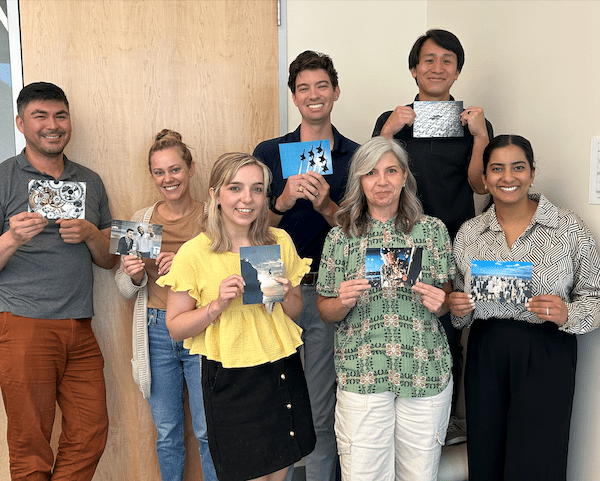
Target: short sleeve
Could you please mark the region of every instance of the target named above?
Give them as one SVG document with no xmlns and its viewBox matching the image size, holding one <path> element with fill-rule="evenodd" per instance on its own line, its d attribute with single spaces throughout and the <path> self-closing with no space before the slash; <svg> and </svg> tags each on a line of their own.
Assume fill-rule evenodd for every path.
<svg viewBox="0 0 600 481">
<path fill-rule="evenodd" d="M 451 281 L 456 275 L 456 269 L 452 251 L 452 246 L 447 228 L 440 220 L 436 219 L 432 233 L 432 244 L 431 253 L 433 259 L 429 269 L 434 285 L 440 287 L 445 283 Z"/>
<path fill-rule="evenodd" d="M 99 205 L 100 218 L 99 222 L 98 229 L 101 230 L 111 227 L 112 218 L 111 213 L 109 207 L 109 202 L 104 183 L 100 179 L 100 207 Z"/>
<path fill-rule="evenodd" d="M 196 271 L 196 260 L 197 254 L 194 248 L 193 239 L 183 244 L 175 256 L 169 273 L 157 279 L 156 284 L 162 287 L 169 286 L 173 292 L 188 292 L 200 305 L 202 288 L 198 283 L 201 278 Z"/>
<path fill-rule="evenodd" d="M 284 230 L 272 228 L 281 247 L 282 262 L 284 262 L 286 270 L 286 277 L 290 280 L 293 287 L 299 285 L 301 280 L 310 270 L 312 259 L 306 258 L 302 258 L 298 255 L 290 236 Z"/>
</svg>

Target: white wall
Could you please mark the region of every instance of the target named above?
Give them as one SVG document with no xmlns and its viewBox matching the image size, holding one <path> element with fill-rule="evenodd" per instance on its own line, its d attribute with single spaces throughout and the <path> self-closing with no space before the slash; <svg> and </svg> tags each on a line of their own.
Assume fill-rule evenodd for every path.
<svg viewBox="0 0 600 481">
<path fill-rule="evenodd" d="M 416 85 L 408 70 L 408 51 L 413 42 L 426 28 L 427 1 L 318 0 L 287 0 L 288 43 L 287 52 L 289 64 L 303 50 L 315 50 L 330 55 L 338 72 L 341 94 L 332 112 L 332 122 L 342 134 L 361 144 L 370 138 L 377 118 L 384 111 L 391 110 L 400 103 L 410 103 L 416 93 Z M 296 128 L 301 119 L 297 109 L 292 102 L 290 93 L 288 97 L 288 126 L 290 131 Z"/>
<path fill-rule="evenodd" d="M 532 142 L 538 165 L 534 190 L 544 193 L 552 202 L 575 210 L 588 224 L 596 238 L 600 241 L 600 205 L 588 205 L 590 138 L 600 134 L 600 1 L 492 1 L 424 0 L 420 1 L 322 0 L 288 0 L 288 61 L 304 50 L 313 49 L 330 54 L 339 72 L 341 95 L 334 109 L 332 120 L 342 133 L 358 142 L 364 142 L 370 137 L 376 118 L 384 111 L 410 102 L 416 93 L 416 87 L 407 67 L 407 57 L 414 40 L 429 28 L 445 28 L 458 35 L 466 52 L 465 66 L 452 92 L 457 100 L 482 106 L 496 133 L 515 133 L 523 135 Z M 579 338 L 579 366 L 571 434 L 568 480 L 587 481 L 600 477 L 600 381 L 600 330 Z M 288 119 L 290 131 L 298 125 L 300 118 L 290 96 Z"/>
</svg>

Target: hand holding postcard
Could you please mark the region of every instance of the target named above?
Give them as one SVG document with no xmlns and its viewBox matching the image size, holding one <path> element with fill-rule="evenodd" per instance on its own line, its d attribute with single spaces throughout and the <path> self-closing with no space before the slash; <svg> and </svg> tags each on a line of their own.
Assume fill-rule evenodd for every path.
<svg viewBox="0 0 600 481">
<path fill-rule="evenodd" d="M 44 217 L 50 220 L 63 219 L 85 219 L 86 182 L 43 180 L 36 179 L 28 181 L 28 191 L 29 197 L 28 208 L 28 212 L 35 212 L 39 213 Z"/>
<path fill-rule="evenodd" d="M 275 280 L 276 277 L 284 277 L 284 265 L 281 259 L 280 245 L 272 245 L 241 247 L 239 252 L 240 258 L 241 274 L 245 283 L 243 297 L 243 304 L 271 304 L 283 301 L 284 297 L 284 290 L 283 285 Z"/>
<path fill-rule="evenodd" d="M 325 176 L 333 173 L 333 169 L 329 139 L 316 141 L 287 143 L 281 144 L 279 146 L 283 178 L 286 179 L 291 176 L 313 171 Z"/>
<path fill-rule="evenodd" d="M 109 251 L 111 254 L 124 255 L 136 255 L 141 258 L 148 258 L 155 259 L 161 251 L 162 235 L 162 225 L 139 222 L 119 220 L 112 220 L 111 225 L 111 235 Z"/>
<path fill-rule="evenodd" d="M 464 137 L 464 128 L 461 122 L 460 116 L 463 110 L 463 101 L 415 101 L 413 106 L 416 116 L 413 126 L 413 138 L 431 138 L 460 137 Z"/>
<path fill-rule="evenodd" d="M 422 247 L 403 247 L 399 248 L 387 247 L 379 248 L 366 248 L 366 263 L 365 268 L 366 278 L 369 282 L 372 288 L 400 288 L 413 285 L 422 278 Z"/>
<path fill-rule="evenodd" d="M 470 293 L 474 302 L 490 302 L 524 304 L 529 301 L 532 296 L 531 286 L 532 272 L 532 262 L 524 262 L 489 261 L 481 260 L 471 260 L 470 287 Z M 469 289 L 468 283 L 465 289 Z"/>
</svg>

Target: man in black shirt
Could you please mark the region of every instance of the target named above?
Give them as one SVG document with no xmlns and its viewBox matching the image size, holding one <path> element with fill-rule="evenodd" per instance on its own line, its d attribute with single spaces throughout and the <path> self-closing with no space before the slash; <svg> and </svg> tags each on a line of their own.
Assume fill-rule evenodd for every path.
<svg viewBox="0 0 600 481">
<path fill-rule="evenodd" d="M 445 223 L 453 240 L 462 223 L 475 216 L 473 192 L 480 194 L 486 193 L 482 179 L 483 166 L 482 157 L 483 151 L 493 136 L 492 126 L 485 118 L 483 108 L 469 105 L 461 114 L 460 119 L 464 129 L 464 137 L 418 138 L 413 137 L 413 125 L 416 117 L 413 104 L 398 106 L 392 111 L 384 112 L 377 121 L 372 135 L 400 141 L 408 152 L 411 170 L 417 181 L 417 191 L 426 214 L 439 218 Z M 432 29 L 417 39 L 409 55 L 409 69 L 418 86 L 418 94 L 414 101 L 453 101 L 450 89 L 461 73 L 464 62 L 464 50 L 458 38 L 449 31 Z M 449 313 L 440 319 L 448 338 L 452 353 L 455 392 L 453 398 L 452 415 L 456 413 L 456 396 L 459 388 L 462 368 L 462 347 L 460 343 L 460 332 L 452 326 Z M 453 415 L 448 432 L 446 444 L 453 444 L 466 441 L 466 434 L 455 424 L 456 420 Z"/>
</svg>

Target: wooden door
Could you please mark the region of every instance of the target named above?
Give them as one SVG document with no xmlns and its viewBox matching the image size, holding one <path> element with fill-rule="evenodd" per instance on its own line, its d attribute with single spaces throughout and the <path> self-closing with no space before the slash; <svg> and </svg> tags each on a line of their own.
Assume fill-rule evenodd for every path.
<svg viewBox="0 0 600 481">
<path fill-rule="evenodd" d="M 113 218 L 128 219 L 135 210 L 151 204 L 159 198 L 147 168 L 147 153 L 155 133 L 166 127 L 179 131 L 192 150 L 199 174 L 194 176 L 193 192 L 199 200 L 205 199 L 208 171 L 218 156 L 227 151 L 251 151 L 259 141 L 276 136 L 278 132 L 277 35 L 277 0 L 20 0 L 24 84 L 42 80 L 55 83 L 64 89 L 70 102 L 74 134 L 67 149 L 68 157 L 99 172 L 107 188 Z M 95 268 L 95 314 L 93 326 L 105 358 L 105 372 L 110 423 L 108 443 L 95 476 L 94 481 L 160 481 L 155 449 L 155 431 L 148 405 L 139 392 L 131 377 L 131 322 L 132 304 L 120 298 L 113 279 L 114 272 Z M 186 480 L 202 480 L 197 444 L 188 421 L 186 428 L 187 459 Z M 0 434 L 0 479 L 9 479 L 5 436 Z M 3 410 L 0 419 L 3 434 L 6 422 Z M 56 428 L 52 444 L 56 445 Z"/>
</svg>

